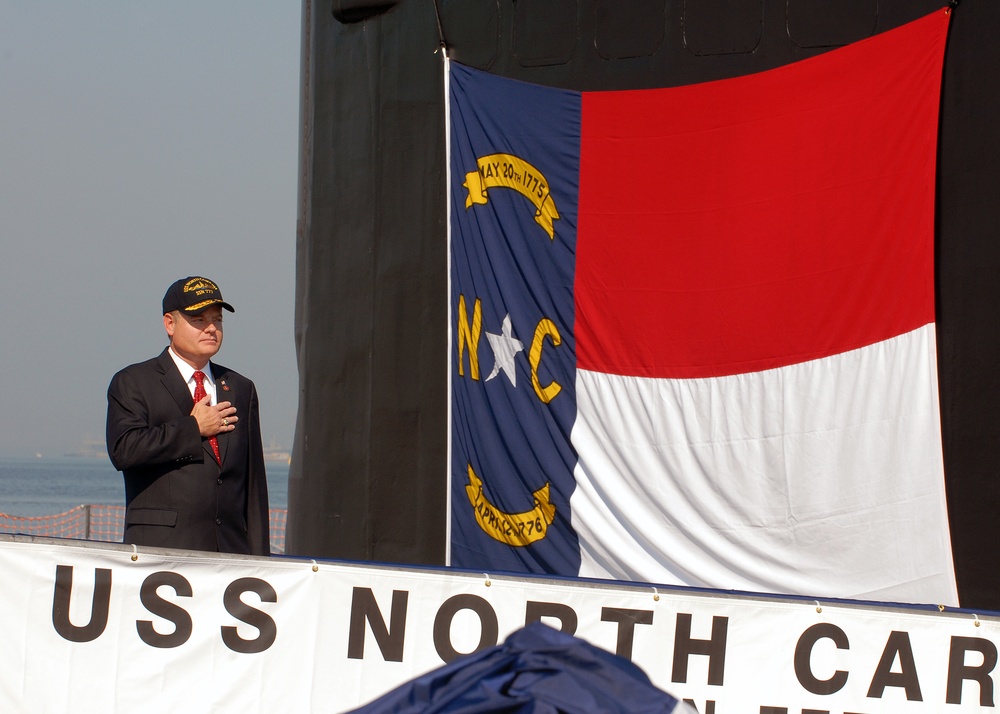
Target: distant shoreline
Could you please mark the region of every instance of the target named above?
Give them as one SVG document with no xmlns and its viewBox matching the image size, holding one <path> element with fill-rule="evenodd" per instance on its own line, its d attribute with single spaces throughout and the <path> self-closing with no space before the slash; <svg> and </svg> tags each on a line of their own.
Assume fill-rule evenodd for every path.
<svg viewBox="0 0 1000 714">
<path fill-rule="evenodd" d="M 88 440 L 73 450 L 62 454 L 62 458 L 80 458 L 105 459 L 109 458 L 103 441 L 93 440 Z M 291 452 L 281 447 L 271 447 L 264 450 L 264 459 L 268 462 L 290 463 Z M 34 458 L 46 458 L 40 453 L 36 453 Z"/>
<path fill-rule="evenodd" d="M 122 476 L 114 467 L 105 453 L 84 455 L 73 453 L 73 455 L 0 457 L 0 512 L 11 516 L 26 517 L 48 516 L 65 512 L 81 504 L 123 505 L 124 499 Z M 266 463 L 268 488 L 272 508 L 287 509 L 288 462 L 280 459 Z"/>
</svg>

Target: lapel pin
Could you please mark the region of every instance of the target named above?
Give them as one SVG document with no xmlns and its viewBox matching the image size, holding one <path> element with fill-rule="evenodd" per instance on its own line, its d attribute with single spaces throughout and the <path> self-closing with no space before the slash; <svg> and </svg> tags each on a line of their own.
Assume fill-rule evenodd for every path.
<svg viewBox="0 0 1000 714">
<path fill-rule="evenodd" d="M 225 380 L 221 380 L 221 384 L 224 391 L 230 391 L 230 389 Z"/>
</svg>

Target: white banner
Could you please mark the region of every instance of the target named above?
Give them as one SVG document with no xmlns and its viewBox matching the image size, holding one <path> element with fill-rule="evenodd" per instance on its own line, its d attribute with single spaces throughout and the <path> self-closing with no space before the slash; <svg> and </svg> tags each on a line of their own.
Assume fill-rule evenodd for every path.
<svg viewBox="0 0 1000 714">
<path fill-rule="evenodd" d="M 461 654 L 494 645 L 527 622 L 539 619 L 635 661 L 661 689 L 691 701 L 703 714 L 981 711 L 994 709 L 1000 617 L 960 611 L 781 597 L 749 596 L 601 581 L 555 580 L 522 576 L 373 566 L 287 558 L 250 558 L 128 548 L 124 546 L 0 536 L 0 625 L 4 655 L 0 668 L 0 712 L 51 712 L 335 712 L 351 709 Z"/>
</svg>

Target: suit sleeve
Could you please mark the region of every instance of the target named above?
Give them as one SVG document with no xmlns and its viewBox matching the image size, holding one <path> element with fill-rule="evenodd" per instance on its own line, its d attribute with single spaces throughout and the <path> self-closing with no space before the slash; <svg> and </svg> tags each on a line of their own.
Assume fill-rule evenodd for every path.
<svg viewBox="0 0 1000 714">
<path fill-rule="evenodd" d="M 109 456 L 116 469 L 123 471 L 137 467 L 199 459 L 201 449 L 201 438 L 197 423 L 193 417 L 186 415 L 156 424 L 156 418 L 151 412 L 149 401 L 138 379 L 127 370 L 122 370 L 113 378 L 108 390 L 108 406 L 106 432 Z"/>
<path fill-rule="evenodd" d="M 248 536 L 252 555 L 270 555 L 269 522 L 269 504 L 259 416 L 259 404 L 255 386 L 251 385 L 250 406 L 247 421 L 249 425 L 248 483 L 247 512 Z"/>
</svg>

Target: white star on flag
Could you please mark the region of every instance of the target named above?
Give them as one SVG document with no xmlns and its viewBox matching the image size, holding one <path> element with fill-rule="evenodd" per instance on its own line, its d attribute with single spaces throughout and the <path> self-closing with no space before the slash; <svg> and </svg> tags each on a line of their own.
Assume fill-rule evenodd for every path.
<svg viewBox="0 0 1000 714">
<path fill-rule="evenodd" d="M 502 369 L 514 387 L 516 387 L 516 374 L 514 360 L 517 353 L 523 351 L 523 343 L 512 336 L 511 318 L 508 312 L 502 323 L 502 334 L 486 333 L 488 339 L 495 356 L 495 366 L 486 381 L 493 379 Z"/>
</svg>

